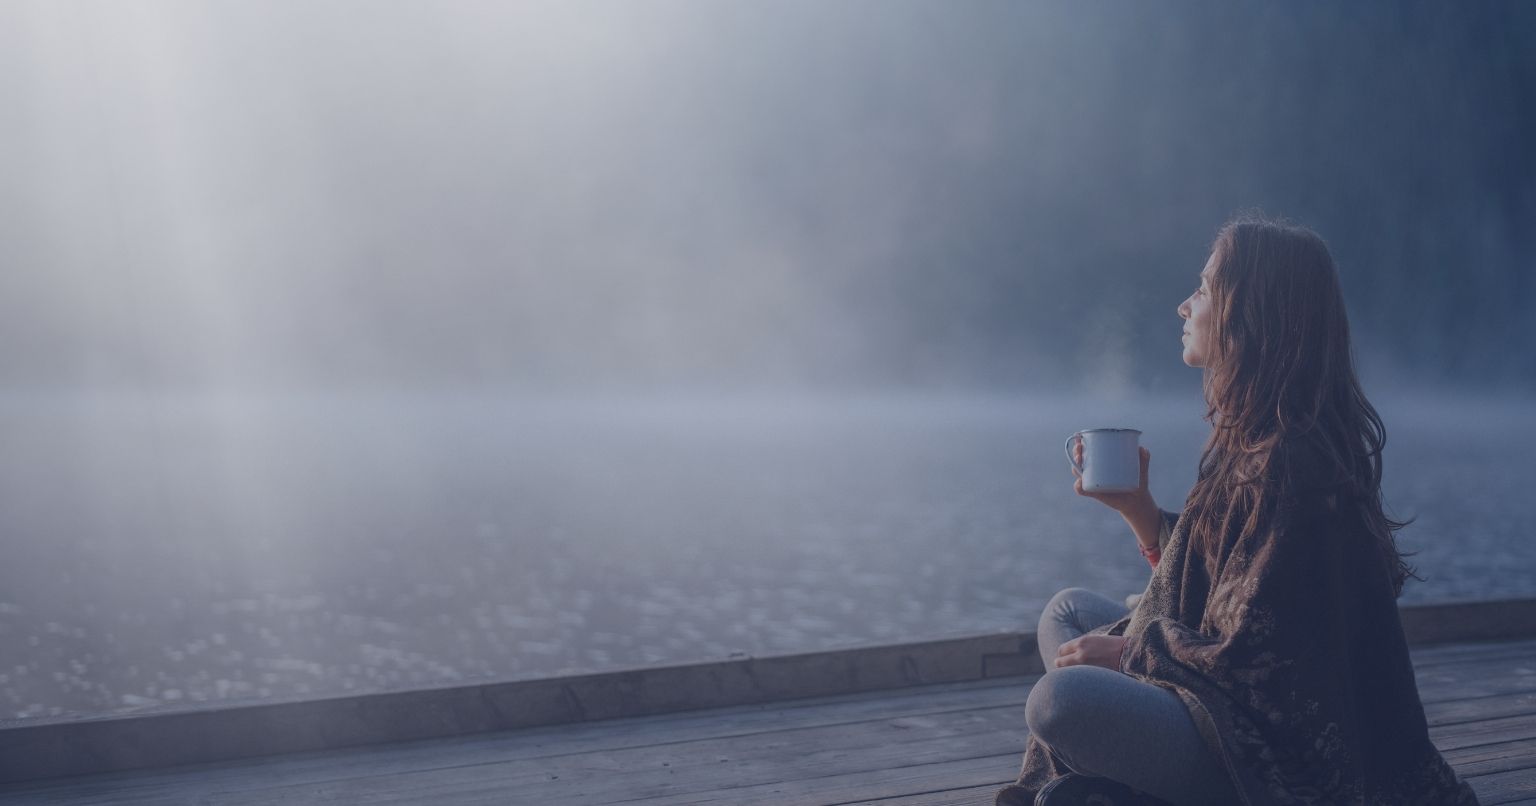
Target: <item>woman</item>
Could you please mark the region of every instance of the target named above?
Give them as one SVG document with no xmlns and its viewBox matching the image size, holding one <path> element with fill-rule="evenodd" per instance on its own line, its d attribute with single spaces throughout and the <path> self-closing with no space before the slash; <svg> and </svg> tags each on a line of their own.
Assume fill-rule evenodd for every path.
<svg viewBox="0 0 1536 806">
<path fill-rule="evenodd" d="M 1220 229 L 1196 290 L 1181 305 L 1184 363 L 1201 368 L 1211 430 L 1195 484 L 1180 515 L 1160 510 L 1146 488 L 1150 453 L 1141 449 L 1141 487 L 1133 494 L 1084 493 L 1122 513 L 1154 569 L 1149 585 L 1131 613 L 1114 601 L 1074 587 L 1055 596 L 1042 618 L 1037 636 L 1048 671 L 1031 691 L 1025 710 L 1030 733 L 1019 782 L 998 792 L 997 804 L 1081 802 L 1087 789 L 1103 794 L 1098 803 L 1249 804 L 1476 804 L 1476 798 L 1431 744 L 1395 602 L 1411 570 L 1396 549 L 1393 532 L 1405 525 L 1383 515 L 1379 487 L 1385 430 L 1354 375 L 1347 321 L 1334 263 L 1323 241 L 1309 230 L 1259 218 L 1238 218 Z"/>
</svg>

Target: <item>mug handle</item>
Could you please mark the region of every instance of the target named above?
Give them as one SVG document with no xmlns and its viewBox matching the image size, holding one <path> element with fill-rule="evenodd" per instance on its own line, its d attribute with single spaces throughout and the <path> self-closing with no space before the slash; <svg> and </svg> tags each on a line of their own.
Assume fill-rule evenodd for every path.
<svg viewBox="0 0 1536 806">
<path fill-rule="evenodd" d="M 1073 445 L 1074 441 L 1081 442 L 1082 438 L 1081 431 L 1067 438 L 1065 445 L 1066 455 L 1069 461 L 1080 475 L 1084 472 L 1083 466 L 1077 462 L 1073 456 Z"/>
</svg>

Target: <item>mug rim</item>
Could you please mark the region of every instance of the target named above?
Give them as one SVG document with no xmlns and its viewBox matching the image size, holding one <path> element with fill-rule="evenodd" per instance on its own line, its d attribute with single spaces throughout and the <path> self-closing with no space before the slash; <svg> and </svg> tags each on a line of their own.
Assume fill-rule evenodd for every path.
<svg viewBox="0 0 1536 806">
<path fill-rule="evenodd" d="M 1144 433 L 1138 429 L 1130 428 L 1094 428 L 1090 429 L 1084 429 L 1075 433 L 1084 434 L 1098 432 L 1125 432 Z"/>
</svg>

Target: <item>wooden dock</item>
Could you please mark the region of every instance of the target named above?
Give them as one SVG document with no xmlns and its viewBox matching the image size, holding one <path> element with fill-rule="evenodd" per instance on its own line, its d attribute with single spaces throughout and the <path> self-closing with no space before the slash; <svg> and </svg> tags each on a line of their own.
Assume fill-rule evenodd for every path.
<svg viewBox="0 0 1536 806">
<path fill-rule="evenodd" d="M 0 785 L 0 802 L 8 804 L 432 804 L 780 804 L 990 804 L 993 792 L 1015 776 L 1027 734 L 1023 714 L 1026 698 L 1040 671 L 977 676 L 973 679 L 705 709 L 590 721 L 169 767 L 78 775 Z M 1433 740 L 1486 804 L 1536 803 L 1536 637 L 1415 644 L 1411 653 Z M 1408 632 L 1433 635 L 1445 612 L 1425 612 Z"/>
</svg>

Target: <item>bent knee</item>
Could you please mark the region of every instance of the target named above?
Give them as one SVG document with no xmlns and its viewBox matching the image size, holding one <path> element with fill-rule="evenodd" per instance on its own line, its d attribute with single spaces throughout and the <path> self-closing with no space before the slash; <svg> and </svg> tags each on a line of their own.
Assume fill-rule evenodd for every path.
<svg viewBox="0 0 1536 806">
<path fill-rule="evenodd" d="M 1036 682 L 1026 701 L 1025 716 L 1029 732 L 1047 744 L 1057 747 L 1071 743 L 1075 735 L 1082 734 L 1089 735 L 1101 729 L 1099 707 L 1104 701 L 1103 674 L 1119 674 L 1109 670 L 1087 665 L 1073 665 L 1050 671 Z"/>
<path fill-rule="evenodd" d="M 1080 596 L 1094 593 L 1088 589 L 1083 587 L 1068 587 L 1057 592 L 1050 601 L 1053 604 L 1064 602 Z"/>
<path fill-rule="evenodd" d="M 1073 611 L 1073 602 L 1085 595 L 1091 595 L 1092 591 L 1081 587 L 1070 587 L 1059 591 L 1049 599 L 1042 613 L 1042 620 L 1047 618 L 1060 617 Z"/>
</svg>

